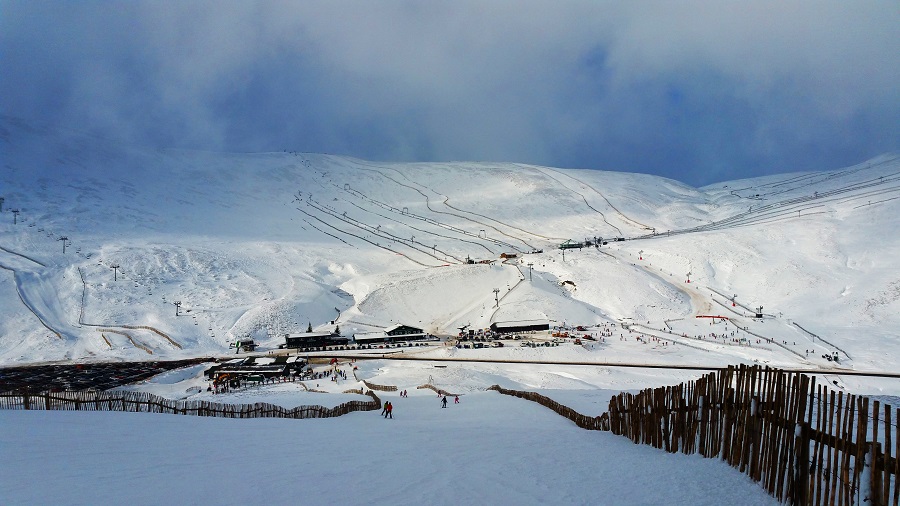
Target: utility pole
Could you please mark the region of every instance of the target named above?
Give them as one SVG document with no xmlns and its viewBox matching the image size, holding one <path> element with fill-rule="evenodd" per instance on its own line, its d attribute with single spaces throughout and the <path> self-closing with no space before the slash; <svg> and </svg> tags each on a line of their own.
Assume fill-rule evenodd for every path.
<svg viewBox="0 0 900 506">
<path fill-rule="evenodd" d="M 493 291 L 495 295 L 495 307 L 499 307 L 499 300 L 498 295 L 500 290 L 498 289 L 500 288 L 494 288 Z"/>
<path fill-rule="evenodd" d="M 68 241 L 68 237 L 67 236 L 63 236 L 58 239 L 60 241 L 62 241 L 63 247 L 63 254 L 65 254 L 66 246 Z"/>
<path fill-rule="evenodd" d="M 179 316 L 179 311 L 182 304 L 182 302 L 180 301 L 175 301 L 174 304 L 176 308 L 176 316 Z"/>
<path fill-rule="evenodd" d="M 21 210 L 15 209 L 11 210 L 14 216 L 14 225 L 17 224 L 17 217 L 20 211 Z"/>
<path fill-rule="evenodd" d="M 527 265 L 529 269 L 529 282 L 533 281 L 532 280 L 532 269 L 533 263 L 528 263 Z"/>
<path fill-rule="evenodd" d="M 565 251 L 567 250 L 563 249 L 562 250 L 562 260 L 564 263 L 565 259 Z"/>
<path fill-rule="evenodd" d="M 120 266 L 119 264 L 114 264 L 110 266 L 114 271 L 114 281 L 117 281 L 117 269 L 121 267 Z"/>
</svg>

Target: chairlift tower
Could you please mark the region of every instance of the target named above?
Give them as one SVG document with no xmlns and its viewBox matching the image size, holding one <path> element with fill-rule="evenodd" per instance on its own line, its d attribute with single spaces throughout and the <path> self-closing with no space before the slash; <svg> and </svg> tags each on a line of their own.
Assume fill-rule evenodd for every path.
<svg viewBox="0 0 900 506">
<path fill-rule="evenodd" d="M 527 265 L 529 269 L 529 282 L 533 281 L 532 280 L 532 271 L 533 263 L 530 263 L 530 261 Z"/>
<path fill-rule="evenodd" d="M 640 250 L 639 253 L 639 260 L 643 260 L 642 259 L 643 250 Z"/>
<path fill-rule="evenodd" d="M 499 300 L 498 295 L 500 290 L 498 289 L 500 288 L 494 288 L 493 291 L 495 295 L 495 307 L 499 307 Z"/>
<path fill-rule="evenodd" d="M 179 316 L 179 311 L 182 304 L 182 302 L 180 301 L 175 301 L 174 304 L 176 308 L 176 316 Z"/>
<path fill-rule="evenodd" d="M 0 212 L 2 212 L 2 207 L 5 200 L 3 197 L 0 197 Z"/>
<path fill-rule="evenodd" d="M 17 224 L 17 217 L 20 211 L 19 209 L 14 209 L 10 211 L 13 213 L 14 217 L 14 225 Z"/>
<path fill-rule="evenodd" d="M 692 282 L 690 281 L 690 277 L 692 273 L 690 272 L 688 272 L 687 275 L 687 283 L 688 283 Z"/>
<path fill-rule="evenodd" d="M 63 254 L 65 254 L 68 238 L 67 236 L 63 236 L 57 239 L 60 241 L 62 241 L 63 249 Z"/>
<path fill-rule="evenodd" d="M 120 265 L 118 264 L 114 264 L 110 266 L 114 271 L 114 281 L 117 281 L 117 271 L 120 267 Z"/>
</svg>

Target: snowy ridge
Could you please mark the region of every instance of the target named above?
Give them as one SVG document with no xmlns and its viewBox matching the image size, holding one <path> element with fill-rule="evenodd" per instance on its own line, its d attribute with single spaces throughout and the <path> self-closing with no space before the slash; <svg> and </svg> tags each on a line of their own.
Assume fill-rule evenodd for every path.
<svg viewBox="0 0 900 506">
<path fill-rule="evenodd" d="M 0 122 L 2 148 L 0 244 L 0 363 L 125 359 L 179 357 L 227 353 L 229 341 L 251 335 L 267 349 L 278 347 L 283 333 L 340 326 L 345 336 L 403 322 L 437 334 L 455 334 L 459 327 L 483 328 L 495 321 L 549 319 L 555 324 L 616 325 L 615 335 L 590 355 L 660 363 L 698 361 L 835 366 L 820 356 L 845 349 L 842 367 L 888 371 L 900 356 L 900 278 L 897 273 L 900 156 L 886 155 L 842 170 L 779 175 L 692 188 L 672 180 L 639 174 L 550 168 L 511 163 L 380 163 L 330 155 L 291 153 L 238 154 L 143 149 L 67 132 L 44 131 L 5 117 Z M 609 241 L 606 246 L 560 251 L 558 243 L 599 238 Z M 651 341 L 644 345 L 620 325 L 642 332 Z M 732 318 L 727 323 L 694 317 L 713 314 Z M 538 353 L 520 348 L 496 351 L 502 354 Z M 759 305 L 766 317 L 753 319 Z M 502 263 L 500 253 L 517 255 Z"/>
</svg>

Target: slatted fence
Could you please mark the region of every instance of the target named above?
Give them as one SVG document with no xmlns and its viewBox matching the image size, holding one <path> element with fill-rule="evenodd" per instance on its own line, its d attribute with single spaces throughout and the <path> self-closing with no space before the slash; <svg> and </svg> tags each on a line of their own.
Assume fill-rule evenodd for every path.
<svg viewBox="0 0 900 506">
<path fill-rule="evenodd" d="M 360 380 L 366 387 L 372 390 L 392 392 L 398 390 L 398 387 L 394 385 L 380 385 L 369 382 L 365 380 Z"/>
<path fill-rule="evenodd" d="M 299 406 L 291 409 L 267 403 L 241 404 L 228 404 L 197 400 L 171 400 L 145 392 L 123 391 L 65 391 L 52 393 L 48 392 L 37 394 L 19 393 L 0 393 L 0 409 L 27 410 L 62 410 L 143 412 L 231 418 L 291 418 L 295 419 L 336 417 L 357 411 L 369 411 L 381 409 L 381 400 L 371 391 L 364 393 L 372 399 L 365 401 L 348 401 L 332 408 L 320 406 Z"/>
<path fill-rule="evenodd" d="M 738 366 L 710 373 L 696 380 L 678 385 L 644 390 L 637 394 L 623 393 L 611 399 L 608 416 L 610 430 L 633 440 L 672 452 L 695 453 L 725 461 L 758 482 L 777 499 L 799 505 L 898 505 L 898 456 L 900 452 L 900 430 L 897 425 L 900 411 L 866 397 L 836 392 L 805 375 L 755 366 Z"/>
<path fill-rule="evenodd" d="M 503 388 L 498 385 L 493 385 L 487 390 L 493 390 L 505 395 L 509 395 L 528 400 L 538 403 L 571 420 L 579 427 L 590 430 L 609 430 L 609 416 L 605 413 L 597 417 L 593 417 L 579 413 L 573 409 L 561 404 L 554 400 L 535 392 L 512 390 Z"/>
</svg>

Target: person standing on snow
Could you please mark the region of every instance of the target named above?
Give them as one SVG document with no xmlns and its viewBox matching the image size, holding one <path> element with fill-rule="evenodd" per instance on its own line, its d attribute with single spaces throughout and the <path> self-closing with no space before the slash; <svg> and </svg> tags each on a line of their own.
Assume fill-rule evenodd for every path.
<svg viewBox="0 0 900 506">
<path fill-rule="evenodd" d="M 381 413 L 382 416 L 386 416 L 386 415 L 390 402 L 386 402 L 383 406 L 383 409 Z"/>
<path fill-rule="evenodd" d="M 443 396 L 441 401 L 442 405 L 442 408 L 446 408 L 447 406 L 447 397 L 445 396 Z"/>
<path fill-rule="evenodd" d="M 459 396 L 457 396 L 459 395 L 455 396 L 454 404 L 455 402 L 455 404 L 459 404 L 460 400 L 459 401 Z"/>
<path fill-rule="evenodd" d="M 386 404 L 386 411 L 385 418 L 391 418 L 392 420 L 392 403 L 388 402 Z"/>
</svg>

